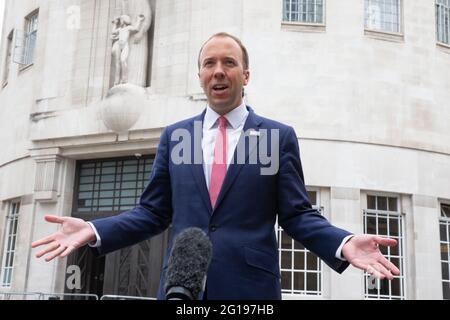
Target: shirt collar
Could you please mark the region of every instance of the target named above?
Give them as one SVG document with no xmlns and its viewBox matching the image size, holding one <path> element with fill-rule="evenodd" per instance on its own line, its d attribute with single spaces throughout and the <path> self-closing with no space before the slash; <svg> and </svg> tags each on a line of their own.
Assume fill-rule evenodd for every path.
<svg viewBox="0 0 450 320">
<path fill-rule="evenodd" d="M 244 122 L 247 117 L 248 113 L 249 113 L 246 107 L 244 101 L 240 106 L 232 110 L 228 113 L 224 115 L 227 120 L 228 124 L 234 129 L 238 128 Z M 208 105 L 206 111 L 203 124 L 203 128 L 208 130 L 212 128 L 217 121 L 217 119 L 221 116 L 217 113 Z"/>
</svg>

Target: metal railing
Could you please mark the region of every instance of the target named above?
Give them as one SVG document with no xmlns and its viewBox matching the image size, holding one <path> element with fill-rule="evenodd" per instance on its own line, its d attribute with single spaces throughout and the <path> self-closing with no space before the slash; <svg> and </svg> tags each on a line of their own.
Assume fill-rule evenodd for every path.
<svg viewBox="0 0 450 320">
<path fill-rule="evenodd" d="M 157 300 L 156 298 L 146 297 L 132 296 L 114 295 L 104 295 L 99 299 L 102 300 Z"/>
<path fill-rule="evenodd" d="M 43 294 L 39 292 L 0 292 L 0 300 L 41 300 L 41 296 Z"/>
<path fill-rule="evenodd" d="M 156 298 L 148 297 L 131 296 L 119 295 L 104 295 L 99 298 L 97 294 L 57 293 L 29 292 L 0 292 L 0 300 L 95 300 L 148 300 L 157 300 Z"/>
</svg>

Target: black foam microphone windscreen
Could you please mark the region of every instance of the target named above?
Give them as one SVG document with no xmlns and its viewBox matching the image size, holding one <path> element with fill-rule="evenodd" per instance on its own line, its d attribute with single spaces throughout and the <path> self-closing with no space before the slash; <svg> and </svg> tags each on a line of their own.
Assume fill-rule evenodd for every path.
<svg viewBox="0 0 450 320">
<path fill-rule="evenodd" d="M 200 228 L 188 228 L 178 234 L 175 240 L 169 257 L 166 278 L 165 288 L 166 298 L 169 300 L 173 299 L 182 300 L 197 300 L 199 294 L 202 290 L 206 279 L 206 275 L 212 256 L 212 245 L 207 235 Z"/>
</svg>

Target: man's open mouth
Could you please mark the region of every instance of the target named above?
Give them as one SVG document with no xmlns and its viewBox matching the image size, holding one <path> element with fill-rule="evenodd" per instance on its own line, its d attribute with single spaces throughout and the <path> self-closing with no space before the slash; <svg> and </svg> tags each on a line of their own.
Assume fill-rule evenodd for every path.
<svg viewBox="0 0 450 320">
<path fill-rule="evenodd" d="M 228 86 L 226 85 L 220 84 L 222 85 L 217 84 L 219 85 L 215 85 L 211 88 L 213 88 L 213 91 L 218 92 L 222 92 L 228 88 Z"/>
</svg>

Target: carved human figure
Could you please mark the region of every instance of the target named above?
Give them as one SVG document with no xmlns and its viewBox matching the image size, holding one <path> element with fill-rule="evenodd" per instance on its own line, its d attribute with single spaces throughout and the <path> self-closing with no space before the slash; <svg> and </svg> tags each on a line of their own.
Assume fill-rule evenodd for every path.
<svg viewBox="0 0 450 320">
<path fill-rule="evenodd" d="M 141 31 L 141 27 L 145 19 L 144 15 L 140 14 L 137 19 L 136 23 L 132 25 L 130 16 L 126 15 L 122 15 L 116 18 L 112 21 L 113 27 L 111 35 L 111 39 L 113 40 L 112 51 L 112 55 L 115 68 L 115 76 L 114 85 L 123 84 L 128 82 L 128 61 L 130 50 L 130 39 L 132 35 Z"/>
</svg>

